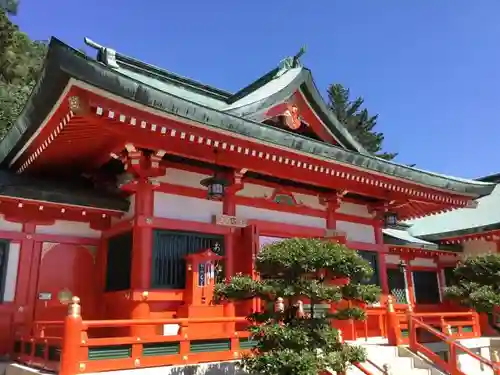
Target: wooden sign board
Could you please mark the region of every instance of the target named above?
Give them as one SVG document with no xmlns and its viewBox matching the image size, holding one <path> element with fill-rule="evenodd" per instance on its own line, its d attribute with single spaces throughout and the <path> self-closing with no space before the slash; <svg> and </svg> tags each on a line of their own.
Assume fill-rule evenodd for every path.
<svg viewBox="0 0 500 375">
<path fill-rule="evenodd" d="M 243 228 L 242 227 L 247 227 L 247 222 L 245 219 L 239 218 L 235 216 L 225 215 L 214 215 L 214 224 L 218 225 Z"/>
</svg>

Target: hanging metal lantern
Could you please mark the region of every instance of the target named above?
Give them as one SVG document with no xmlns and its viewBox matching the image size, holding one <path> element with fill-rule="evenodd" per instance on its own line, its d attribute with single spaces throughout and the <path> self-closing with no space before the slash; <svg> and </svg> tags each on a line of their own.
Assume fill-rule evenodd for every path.
<svg viewBox="0 0 500 375">
<path fill-rule="evenodd" d="M 385 227 L 392 227 L 397 225 L 398 218 L 396 213 L 392 212 L 386 212 L 384 215 L 384 223 Z"/>
<path fill-rule="evenodd" d="M 217 201 L 222 200 L 225 194 L 225 189 L 227 185 L 227 181 L 223 178 L 216 174 L 213 176 L 205 179 L 200 182 L 201 185 L 206 187 L 208 191 L 207 192 L 207 199 Z"/>
<path fill-rule="evenodd" d="M 398 268 L 400 272 L 405 273 L 406 270 L 408 266 L 405 261 L 401 260 L 398 265 Z"/>
</svg>

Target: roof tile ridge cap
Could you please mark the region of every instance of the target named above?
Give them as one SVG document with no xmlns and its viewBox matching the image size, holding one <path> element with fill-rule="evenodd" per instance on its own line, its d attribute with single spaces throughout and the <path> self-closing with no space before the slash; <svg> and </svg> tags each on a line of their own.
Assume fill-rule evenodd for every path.
<svg viewBox="0 0 500 375">
<path fill-rule="evenodd" d="M 102 60 L 97 59 L 104 64 L 116 69 L 116 68 L 120 68 L 119 62 L 128 63 L 133 63 L 136 68 L 146 71 L 150 70 L 159 75 L 171 76 L 174 79 L 182 80 L 186 84 L 190 84 L 194 86 L 194 88 L 207 90 L 229 98 L 233 95 L 231 92 L 208 85 L 194 79 L 174 73 L 159 66 L 148 63 L 127 55 L 120 53 L 113 49 L 99 44 L 86 37 L 84 40 L 86 44 L 102 53 Z"/>
</svg>

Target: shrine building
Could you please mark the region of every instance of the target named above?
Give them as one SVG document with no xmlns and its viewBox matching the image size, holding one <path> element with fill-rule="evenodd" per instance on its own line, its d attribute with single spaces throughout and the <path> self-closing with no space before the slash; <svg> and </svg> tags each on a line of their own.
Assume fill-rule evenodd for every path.
<svg viewBox="0 0 500 375">
<path fill-rule="evenodd" d="M 344 338 L 386 337 L 386 296 L 394 294 L 397 309 L 449 314 L 463 309 L 445 302 L 442 295 L 446 270 L 454 266 L 460 257 L 461 239 L 480 237 L 479 230 L 493 230 L 485 220 L 481 229 L 471 231 L 461 215 L 481 217 L 482 204 L 493 197 L 496 181 L 470 180 L 446 176 L 378 158 L 366 151 L 330 112 L 314 82 L 311 71 L 300 63 L 300 54 L 287 58 L 238 92 L 229 92 L 191 80 L 86 40 L 98 52 L 95 60 L 56 39 L 52 39 L 40 79 L 21 114 L 0 145 L 0 353 L 11 353 L 23 363 L 50 368 L 71 344 L 61 339 L 69 302 L 80 305 L 84 332 L 73 344 L 82 346 L 81 351 L 72 351 L 79 374 L 169 363 L 192 363 L 236 358 L 249 342 L 226 331 L 229 320 L 259 308 L 258 300 L 250 306 L 221 306 L 210 303 L 210 287 L 216 281 L 238 273 L 255 274 L 252 261 L 262 245 L 290 237 L 317 237 L 345 243 L 370 262 L 375 271 L 371 282 L 379 285 L 383 292 L 380 303 L 367 307 L 367 322 L 344 322 Z M 462 336 L 481 334 L 472 314 L 471 320 L 456 327 Z M 200 327 L 189 331 L 189 345 L 184 347 L 190 318 Z M 433 225 L 441 213 L 457 219 Z M 479 240 L 498 244 L 495 232 Z M 149 324 L 132 323 L 139 319 Z"/>
</svg>

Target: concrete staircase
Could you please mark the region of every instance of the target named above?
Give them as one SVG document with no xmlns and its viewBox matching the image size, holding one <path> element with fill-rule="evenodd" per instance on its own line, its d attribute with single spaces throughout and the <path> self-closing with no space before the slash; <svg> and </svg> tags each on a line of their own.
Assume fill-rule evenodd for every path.
<svg viewBox="0 0 500 375">
<path fill-rule="evenodd" d="M 399 348 L 382 344 L 356 343 L 366 349 L 369 360 L 361 365 L 373 375 L 382 375 L 381 369 L 387 364 L 390 370 L 389 374 L 420 375 L 444 375 L 444 373 L 435 368 L 431 363 L 413 353 L 405 348 Z M 365 375 L 360 369 L 352 367 L 347 371 L 347 375 Z"/>
</svg>

